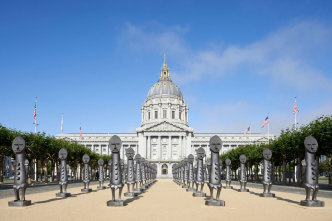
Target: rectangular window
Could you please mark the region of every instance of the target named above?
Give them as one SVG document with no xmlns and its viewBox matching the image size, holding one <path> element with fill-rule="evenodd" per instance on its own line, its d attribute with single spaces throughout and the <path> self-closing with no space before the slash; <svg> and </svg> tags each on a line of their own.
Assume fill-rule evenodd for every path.
<svg viewBox="0 0 332 221">
<path fill-rule="evenodd" d="M 149 121 L 151 117 L 150 115 L 150 112 L 148 112 L 148 117 Z"/>
<path fill-rule="evenodd" d="M 179 118 L 181 121 L 181 117 L 182 113 L 183 112 L 179 111 Z"/>
<path fill-rule="evenodd" d="M 158 119 L 158 111 L 155 111 L 155 119 Z"/>
<path fill-rule="evenodd" d="M 166 119 L 167 117 L 167 110 L 163 110 L 163 118 Z"/>
<path fill-rule="evenodd" d="M 172 111 L 172 119 L 175 119 L 175 111 Z"/>
</svg>

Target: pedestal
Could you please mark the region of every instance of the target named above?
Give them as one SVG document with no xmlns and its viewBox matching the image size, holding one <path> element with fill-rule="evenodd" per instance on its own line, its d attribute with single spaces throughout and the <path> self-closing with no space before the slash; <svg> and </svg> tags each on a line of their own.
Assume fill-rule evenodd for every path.
<svg viewBox="0 0 332 221">
<path fill-rule="evenodd" d="M 231 186 L 225 186 L 225 189 L 233 189 L 233 187 Z"/>
<path fill-rule="evenodd" d="M 193 195 L 193 197 L 206 197 L 206 193 L 200 192 L 194 192 Z"/>
<path fill-rule="evenodd" d="M 98 186 L 97 189 L 100 190 L 106 189 L 106 186 Z"/>
<path fill-rule="evenodd" d="M 275 197 L 275 194 L 273 193 L 261 193 L 260 196 L 263 197 Z"/>
<path fill-rule="evenodd" d="M 138 194 L 139 193 L 133 192 L 125 192 L 124 195 L 126 197 L 136 197 Z"/>
<path fill-rule="evenodd" d="M 225 201 L 221 200 L 217 200 L 214 199 L 210 200 L 206 200 L 205 203 L 206 206 L 225 206 Z"/>
<path fill-rule="evenodd" d="M 117 207 L 121 207 L 126 205 L 125 201 L 121 200 L 113 200 L 115 201 L 111 200 L 109 201 L 107 201 L 107 206 Z"/>
<path fill-rule="evenodd" d="M 81 189 L 81 193 L 82 192 L 88 193 L 93 191 L 92 190 L 91 188 L 87 188 L 85 189 Z"/>
<path fill-rule="evenodd" d="M 8 206 L 13 207 L 19 207 L 30 206 L 31 204 L 31 200 L 13 200 L 15 201 L 10 201 L 8 202 Z"/>
<path fill-rule="evenodd" d="M 249 192 L 249 189 L 239 189 L 238 192 Z"/>
<path fill-rule="evenodd" d="M 56 193 L 56 197 L 69 197 L 72 195 L 69 193 Z"/>
<path fill-rule="evenodd" d="M 302 200 L 300 203 L 300 205 L 304 206 L 313 207 L 323 207 L 325 206 L 325 202 L 324 201 L 314 200 Z"/>
<path fill-rule="evenodd" d="M 185 190 L 188 192 L 194 192 L 195 190 L 193 188 L 189 187 Z"/>
</svg>

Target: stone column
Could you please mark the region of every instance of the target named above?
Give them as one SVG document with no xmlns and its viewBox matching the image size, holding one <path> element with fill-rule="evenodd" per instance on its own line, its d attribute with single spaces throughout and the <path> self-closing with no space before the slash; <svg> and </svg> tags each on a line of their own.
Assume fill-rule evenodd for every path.
<svg viewBox="0 0 332 221">
<path fill-rule="evenodd" d="M 172 159 L 173 155 L 173 150 L 172 145 L 171 142 L 172 144 L 171 140 L 172 142 L 171 138 L 173 137 L 169 136 L 169 146 L 170 154 L 169 159 Z"/>
<path fill-rule="evenodd" d="M 148 139 L 147 144 L 147 153 L 145 158 L 147 159 L 150 158 L 151 159 L 152 158 L 151 151 L 152 153 L 151 148 L 151 136 L 148 136 L 147 139 Z"/>
<path fill-rule="evenodd" d="M 162 159 L 162 149 L 161 136 L 158 136 L 158 139 L 159 143 L 158 141 L 159 145 L 160 155 L 160 159 Z"/>
</svg>

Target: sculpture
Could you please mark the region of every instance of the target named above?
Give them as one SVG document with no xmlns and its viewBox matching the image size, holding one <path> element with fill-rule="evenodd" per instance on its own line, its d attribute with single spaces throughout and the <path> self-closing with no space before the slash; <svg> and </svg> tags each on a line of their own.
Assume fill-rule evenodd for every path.
<svg viewBox="0 0 332 221">
<path fill-rule="evenodd" d="M 195 182 L 196 184 L 196 190 L 193 194 L 194 197 L 204 197 L 207 195 L 203 192 L 204 182 L 205 184 L 204 174 L 205 176 L 204 169 L 203 160 L 206 155 L 205 154 L 205 150 L 201 147 L 199 148 L 198 148 L 196 152 L 197 152 L 197 170 Z M 200 191 L 198 191 L 198 187 L 200 184 Z"/>
<path fill-rule="evenodd" d="M 317 194 L 319 189 L 318 182 L 318 163 L 315 159 L 315 153 L 318 149 L 318 143 L 316 139 L 312 136 L 307 136 L 304 141 L 305 151 L 305 159 L 302 164 L 305 166 L 305 170 L 304 187 L 306 191 L 306 199 L 301 201 L 300 205 L 304 206 L 315 207 L 324 207 L 325 205 L 324 201 L 321 201 L 317 200 Z M 312 189 L 312 200 L 310 200 L 310 195 Z"/>
<path fill-rule="evenodd" d="M 67 150 L 63 148 L 60 150 L 58 155 L 60 160 L 60 164 L 58 168 L 59 168 L 59 174 L 60 172 L 59 178 L 60 192 L 55 194 L 58 197 L 68 197 L 72 195 L 69 193 L 67 193 L 67 187 L 68 181 L 67 174 L 68 176 L 67 169 L 67 165 L 66 161 L 68 154 Z"/>
<path fill-rule="evenodd" d="M 91 169 L 88 163 L 89 163 L 90 159 L 89 155 L 85 154 L 84 154 L 82 159 L 84 164 L 83 173 L 83 178 L 84 188 L 80 190 L 82 191 L 80 192 L 84 192 L 88 193 L 92 191 L 92 190 L 93 189 L 89 188 L 90 178 L 90 173 Z"/>
<path fill-rule="evenodd" d="M 248 192 L 249 190 L 250 189 L 246 189 L 247 180 L 247 176 L 245 175 L 247 175 L 245 163 L 246 163 L 246 157 L 243 153 L 239 158 L 240 162 L 241 166 L 240 164 L 239 175 L 240 183 L 241 189 L 240 187 L 239 192 Z"/>
<path fill-rule="evenodd" d="M 135 178 L 136 188 L 133 190 L 136 191 L 141 192 L 142 183 L 141 174 L 141 169 L 140 164 L 141 156 L 140 154 L 136 154 L 135 159 L 136 164 L 135 171 Z M 140 184 L 140 187 L 138 187 L 138 184 Z"/>
<path fill-rule="evenodd" d="M 99 176 L 98 181 L 99 179 L 99 187 L 98 185 L 97 189 L 102 190 L 102 189 L 106 189 L 106 186 L 104 186 L 104 161 L 103 159 L 99 159 L 98 161 L 99 169 L 98 167 Z"/>
<path fill-rule="evenodd" d="M 134 171 L 134 160 L 135 152 L 132 148 L 128 148 L 127 150 L 126 148 L 127 166 L 127 176 L 126 183 L 128 188 L 128 192 L 124 193 L 125 197 L 126 196 L 134 197 L 137 196 L 137 193 L 133 192 L 130 191 L 130 185 L 132 185 L 132 189 L 134 189 L 135 182 Z"/>
<path fill-rule="evenodd" d="M 190 192 L 193 192 L 194 190 L 193 186 L 194 184 L 194 175 L 193 166 L 194 156 L 191 154 L 189 154 L 187 160 L 188 158 L 188 188 L 186 190 Z"/>
<path fill-rule="evenodd" d="M 112 200 L 108 201 L 107 202 L 107 206 L 124 206 L 125 204 L 123 200 L 121 200 L 121 195 L 123 186 L 122 177 L 121 164 L 120 166 L 121 161 L 120 156 L 120 151 L 122 144 L 121 138 L 115 135 L 113 136 L 112 136 L 109 142 L 109 146 L 112 152 L 112 167 L 111 165 L 112 170 L 110 180 L 110 187 L 112 191 Z M 115 190 L 119 188 L 119 195 L 118 200 L 115 200 Z"/>
<path fill-rule="evenodd" d="M 186 188 L 186 189 L 188 188 L 188 184 L 189 168 L 189 162 L 188 158 L 185 158 L 184 161 L 184 184 L 182 188 Z"/>
<path fill-rule="evenodd" d="M 205 205 L 212 206 L 225 206 L 225 201 L 219 199 L 220 197 L 220 193 L 222 186 L 221 181 L 221 177 L 219 161 L 219 153 L 221 149 L 222 145 L 222 142 L 219 136 L 214 135 L 210 140 L 211 160 L 211 168 L 209 172 L 209 181 L 208 186 L 210 190 L 210 196 L 209 198 L 205 200 Z M 217 190 L 216 198 L 213 197 L 213 191 L 214 189 L 218 189 Z"/>
<path fill-rule="evenodd" d="M 231 167 L 231 161 L 230 159 L 226 159 L 225 161 L 226 167 L 226 184 L 225 189 L 232 189 L 233 187 L 231 185 L 231 170 L 230 165 Z"/>
<path fill-rule="evenodd" d="M 31 200 L 25 200 L 25 194 L 27 186 L 26 179 L 27 175 L 26 170 L 27 172 L 27 169 L 25 165 L 25 141 L 21 136 L 17 136 L 13 141 L 12 145 L 12 149 L 15 154 L 15 166 L 14 183 L 13 187 L 15 196 L 15 200 L 14 201 L 10 201 L 8 202 L 8 206 L 19 207 L 27 206 L 31 205 Z"/>
<path fill-rule="evenodd" d="M 145 159 L 143 158 L 142 157 L 140 162 L 141 172 L 141 190 L 145 190 L 146 188 L 146 186 L 144 185 L 146 181 L 145 165 Z"/>
<path fill-rule="evenodd" d="M 271 162 L 272 152 L 267 148 L 266 147 L 263 151 L 263 159 L 264 157 L 263 166 L 263 182 L 264 192 L 260 195 L 263 197 L 275 197 L 275 194 L 270 192 L 271 190 L 272 184 L 271 180 L 272 166 Z M 268 192 L 265 191 L 268 190 Z"/>
</svg>

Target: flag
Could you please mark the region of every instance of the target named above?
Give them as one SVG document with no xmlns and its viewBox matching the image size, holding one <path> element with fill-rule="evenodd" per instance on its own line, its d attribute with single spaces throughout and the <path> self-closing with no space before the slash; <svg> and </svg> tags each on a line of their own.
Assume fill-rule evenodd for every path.
<svg viewBox="0 0 332 221">
<path fill-rule="evenodd" d="M 82 136 L 81 125 L 80 127 L 80 133 L 79 137 L 81 138 Z"/>
<path fill-rule="evenodd" d="M 247 130 L 244 131 L 245 136 L 249 131 L 250 133 L 250 125 L 247 129 Z"/>
<path fill-rule="evenodd" d="M 34 113 L 33 117 L 36 121 L 37 113 L 37 97 L 36 97 L 34 109 Z"/>
<path fill-rule="evenodd" d="M 296 105 L 296 97 L 295 99 L 293 109 L 293 114 L 296 114 L 298 111 L 299 113 L 299 111 Z"/>
<path fill-rule="evenodd" d="M 265 125 L 269 123 L 269 117 L 267 116 L 264 121 L 261 127 L 262 128 L 264 128 Z"/>
</svg>

